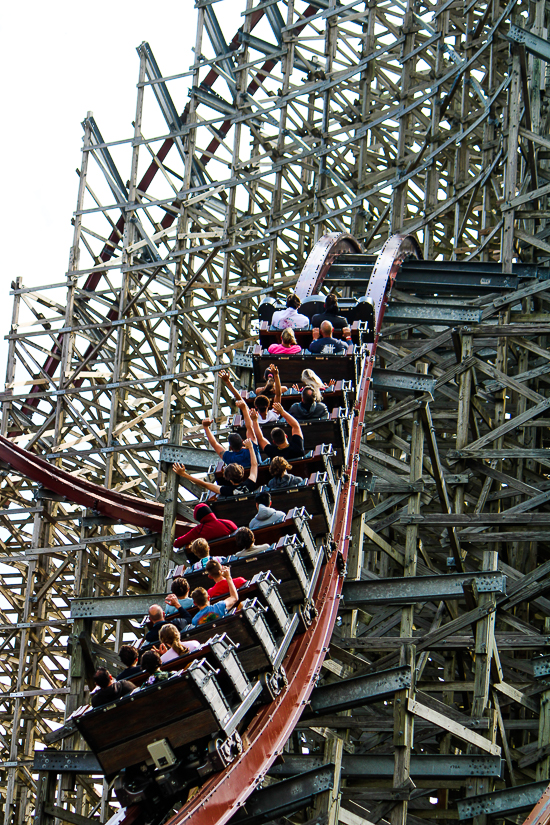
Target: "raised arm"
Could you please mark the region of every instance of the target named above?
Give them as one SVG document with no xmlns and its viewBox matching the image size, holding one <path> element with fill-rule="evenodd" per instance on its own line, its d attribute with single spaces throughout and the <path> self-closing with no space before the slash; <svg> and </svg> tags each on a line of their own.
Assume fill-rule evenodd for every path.
<svg viewBox="0 0 550 825">
<path fill-rule="evenodd" d="M 274 399 L 273 403 L 279 403 L 280 405 L 282 392 L 279 371 L 277 365 L 271 364 L 269 368 L 273 374 L 274 380 Z"/>
<path fill-rule="evenodd" d="M 233 395 L 237 401 L 242 400 L 239 392 L 234 386 L 231 381 L 230 376 L 228 371 L 223 370 L 218 373 L 220 378 Z"/>
<path fill-rule="evenodd" d="M 303 439 L 303 434 L 299 422 L 285 410 L 280 403 L 274 403 L 273 408 L 278 414 L 284 418 L 291 428 L 292 435 L 297 435 Z"/>
<path fill-rule="evenodd" d="M 211 424 L 213 423 L 213 419 L 204 419 L 202 422 L 206 437 L 210 445 L 216 452 L 221 458 L 226 450 L 223 447 L 216 439 L 212 433 L 210 429 Z"/>
<path fill-rule="evenodd" d="M 253 426 L 251 418 L 249 409 L 246 403 L 243 399 L 239 399 L 239 401 L 235 404 L 240 411 L 243 418 L 246 430 L 246 438 L 252 441 L 256 442 L 256 435 Z"/>
<path fill-rule="evenodd" d="M 225 600 L 226 610 L 228 611 L 232 609 L 239 601 L 239 597 L 233 581 L 229 567 L 222 567 L 222 575 L 226 580 L 228 584 L 229 593 L 229 597 Z"/>
<path fill-rule="evenodd" d="M 175 473 L 183 478 L 191 481 L 197 485 L 206 489 L 216 494 L 219 494 L 221 489 L 219 485 L 211 483 L 191 475 L 185 470 L 185 466 L 181 464 L 175 463 L 173 467 Z"/>
<path fill-rule="evenodd" d="M 244 446 L 248 448 L 250 457 L 250 464 L 249 479 L 253 482 L 257 482 L 258 470 L 258 464 L 256 455 L 253 444 L 251 440 L 247 438 L 243 443 Z"/>
<path fill-rule="evenodd" d="M 267 445 L 269 445 L 269 442 L 263 435 L 258 422 L 258 412 L 255 410 L 251 410 L 249 414 L 252 422 L 255 436 L 258 444 L 261 450 L 264 450 Z"/>
</svg>

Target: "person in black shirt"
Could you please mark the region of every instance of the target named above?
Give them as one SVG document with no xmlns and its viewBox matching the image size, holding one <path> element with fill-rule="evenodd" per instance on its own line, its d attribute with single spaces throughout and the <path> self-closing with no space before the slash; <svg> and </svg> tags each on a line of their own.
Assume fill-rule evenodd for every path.
<svg viewBox="0 0 550 825">
<path fill-rule="evenodd" d="M 128 681 L 124 680 L 116 681 L 106 668 L 102 667 L 97 670 L 93 678 L 95 683 L 100 689 L 91 695 L 91 702 L 93 709 L 107 704 L 129 694 L 135 689 L 135 685 Z"/>
<path fill-rule="evenodd" d="M 127 680 L 138 673 L 142 673 L 142 669 L 138 664 L 139 653 L 137 649 L 130 645 L 123 645 L 119 652 L 119 657 L 126 668 L 116 676 L 116 681 Z"/>
<path fill-rule="evenodd" d="M 312 319 L 312 327 L 319 327 L 321 323 L 325 320 L 329 321 L 332 325 L 334 329 L 343 329 L 349 326 L 347 319 L 343 316 L 338 316 L 338 299 L 336 295 L 331 293 L 326 297 L 324 307 L 325 305 L 324 312 L 315 314 Z"/>
<path fill-rule="evenodd" d="M 241 464 L 230 464 L 224 468 L 224 478 L 228 484 L 220 485 L 209 482 L 191 475 L 185 471 L 185 465 L 175 464 L 174 469 L 177 474 L 212 492 L 217 494 L 221 497 L 227 497 L 235 495 L 245 495 L 257 489 L 258 464 L 253 442 L 247 438 L 242 445 L 249 450 L 250 462 L 250 470 L 248 478 L 245 479 L 245 470 Z"/>
<path fill-rule="evenodd" d="M 263 436 L 258 423 L 258 417 L 254 410 L 251 411 L 251 416 L 257 440 L 261 450 L 270 458 L 277 456 L 281 456 L 291 461 L 304 455 L 304 443 L 303 434 L 299 422 L 284 409 L 281 404 L 274 403 L 272 408 L 282 416 L 291 428 L 291 436 L 288 440 L 285 433 L 281 428 L 276 427 L 271 430 L 271 438 L 273 443 L 270 444 L 268 440 Z"/>
<path fill-rule="evenodd" d="M 173 624 L 180 630 L 192 622 L 192 616 L 181 605 L 178 609 L 178 617 L 174 619 L 174 613 L 170 617 L 170 621 L 165 621 L 165 613 L 160 605 L 155 604 L 150 607 L 148 612 L 150 628 L 144 638 L 143 644 L 141 648 L 143 650 L 149 649 L 159 643 L 159 633 L 162 626 L 169 623 Z"/>
</svg>

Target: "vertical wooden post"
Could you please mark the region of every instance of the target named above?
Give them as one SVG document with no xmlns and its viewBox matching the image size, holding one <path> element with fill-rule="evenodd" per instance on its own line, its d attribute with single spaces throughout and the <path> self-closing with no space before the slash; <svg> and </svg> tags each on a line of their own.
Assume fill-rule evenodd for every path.
<svg viewBox="0 0 550 825">
<path fill-rule="evenodd" d="M 161 592 L 165 589 L 175 538 L 175 525 L 177 516 L 179 477 L 170 466 L 166 476 L 166 481 L 164 497 L 164 512 L 163 527 L 160 542 L 160 557 L 157 562 L 155 575 L 152 584 L 153 592 Z M 173 421 L 171 435 L 171 442 L 179 445 L 181 441 L 181 419 L 182 413 L 181 409 L 177 409 Z"/>
<path fill-rule="evenodd" d="M 504 196 L 506 202 L 510 202 L 516 193 L 517 185 L 520 118 L 521 103 L 520 96 L 521 83 L 520 74 L 520 58 L 518 52 L 514 51 L 512 62 L 511 79 L 508 96 L 508 113 L 507 132 L 508 130 L 506 172 Z M 504 212 L 501 251 L 502 272 L 511 273 L 514 254 L 514 233 L 515 209 L 508 209 Z"/>
<path fill-rule="evenodd" d="M 409 787 L 411 750 L 413 745 L 414 729 L 414 717 L 408 710 L 408 699 L 414 697 L 414 679 L 412 688 L 396 691 L 394 702 L 394 731 L 393 740 L 395 751 L 393 786 L 395 790 L 405 790 Z M 423 470 L 424 436 L 420 412 L 416 411 L 413 417 L 411 441 L 410 466 L 409 481 L 414 482 L 421 480 Z M 406 527 L 404 577 L 415 577 L 417 568 L 418 548 L 418 525 L 412 523 Z M 414 616 L 414 605 L 403 606 L 401 615 L 400 630 L 400 637 L 410 638 L 413 634 Z M 391 825 L 405 825 L 407 819 L 408 803 L 407 799 L 401 799 L 392 810 L 390 817 Z M 410 667 L 414 675 L 415 661 L 415 646 L 406 644 L 401 647 L 400 664 Z M 420 513 L 421 495 L 419 491 L 409 496 L 407 513 L 416 515 Z M 427 365 L 419 362 L 415 371 L 420 374 L 427 374 Z"/>
</svg>

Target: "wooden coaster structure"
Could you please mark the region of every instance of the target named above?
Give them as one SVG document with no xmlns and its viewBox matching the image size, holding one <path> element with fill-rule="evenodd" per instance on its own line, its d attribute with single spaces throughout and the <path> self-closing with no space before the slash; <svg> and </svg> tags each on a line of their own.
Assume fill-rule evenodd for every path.
<svg viewBox="0 0 550 825">
<path fill-rule="evenodd" d="M 313 809 L 302 816 L 348 823 L 456 818 L 513 818 L 536 801 L 547 778 L 549 737 L 544 657 L 549 637 L 545 568 L 547 299 L 545 70 L 548 53 L 545 3 L 324 3 L 243 3 L 242 29 L 236 34 L 220 24 L 222 6 L 199 3 L 196 60 L 188 78 L 164 79 L 148 44 L 141 45 L 134 135 L 126 141 L 105 142 L 91 113 L 84 120 L 84 144 L 69 270 L 54 284 L 31 286 L 16 278 L 2 419 L 2 436 L 87 482 L 165 503 L 168 527 L 156 533 L 77 506 L 6 466 L 2 471 L 2 683 L 0 784 L 4 823 L 26 823 L 36 808 L 40 822 L 108 819 L 110 793 L 88 775 L 76 758 L 39 777 L 33 767 L 35 750 L 83 699 L 93 665 L 116 663 L 115 649 L 137 628 L 124 617 L 95 622 L 92 634 L 84 620 L 69 620 L 72 597 L 160 592 L 170 563 L 173 517 L 190 515 L 171 474 L 158 467 L 158 450 L 166 440 L 186 446 L 188 466 L 205 471 L 211 459 L 201 448 L 200 419 L 212 409 L 222 431 L 230 411 L 216 372 L 230 362 L 247 382 L 245 348 L 260 297 L 291 289 L 310 251 L 326 232 L 349 230 L 371 256 L 396 231 L 416 232 L 429 263 L 422 269 L 404 264 L 388 310 L 375 373 L 359 481 L 364 499 L 357 509 L 343 610 L 323 670 L 325 682 L 400 666 L 411 673 L 407 687 L 384 686 L 350 715 L 326 714 L 295 729 L 284 766 L 289 778 L 311 767 L 307 757 L 335 767 L 325 793 L 310 792 Z M 333 262 L 325 282 L 365 292 L 372 257 Z M 384 578 L 377 596 L 354 580 Z M 159 135 L 158 111 L 168 125 Z M 67 752 L 82 745 L 66 740 Z"/>
</svg>

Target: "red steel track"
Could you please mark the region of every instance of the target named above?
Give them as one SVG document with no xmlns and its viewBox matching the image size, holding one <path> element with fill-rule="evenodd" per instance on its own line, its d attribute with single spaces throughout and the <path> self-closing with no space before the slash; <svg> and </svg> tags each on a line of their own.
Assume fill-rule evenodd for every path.
<svg viewBox="0 0 550 825">
<path fill-rule="evenodd" d="M 54 493 L 65 497 L 67 501 L 82 505 L 123 523 L 138 526 L 154 532 L 162 532 L 164 504 L 121 493 L 87 481 L 57 467 L 16 445 L 7 438 L 0 436 L 0 460 L 6 462 L 15 471 L 33 480 Z M 190 527 L 189 523 L 182 519 L 177 519 L 178 527 Z"/>
<path fill-rule="evenodd" d="M 540 800 L 533 808 L 524 822 L 523 825 L 547 825 L 550 821 L 550 784 L 542 795 Z"/>
</svg>

